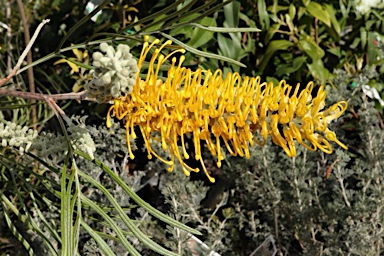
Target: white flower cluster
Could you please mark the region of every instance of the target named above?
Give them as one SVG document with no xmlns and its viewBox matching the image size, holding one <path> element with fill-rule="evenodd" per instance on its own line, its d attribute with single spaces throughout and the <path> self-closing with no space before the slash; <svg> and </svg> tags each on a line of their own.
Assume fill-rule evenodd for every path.
<svg viewBox="0 0 384 256">
<path fill-rule="evenodd" d="M 37 150 L 37 155 L 44 158 L 48 158 L 59 161 L 65 157 L 65 152 L 69 151 L 64 135 L 56 135 L 51 133 L 47 133 L 43 132 L 38 136 L 31 147 Z M 96 150 L 95 144 L 89 133 L 83 124 L 79 124 L 77 125 L 71 125 L 68 129 L 68 136 L 70 141 L 73 148 L 85 152 L 93 158 L 93 154 Z"/>
<path fill-rule="evenodd" d="M 21 153 L 27 152 L 30 148 L 34 140 L 38 135 L 36 130 L 30 129 L 26 126 L 23 127 L 14 123 L 7 121 L 0 121 L 0 138 L 2 147 L 10 146 L 11 147 L 15 147 L 19 149 Z"/>
<path fill-rule="evenodd" d="M 91 81 L 84 86 L 87 92 L 87 97 L 94 98 L 99 102 L 105 102 L 121 96 L 128 95 L 131 91 L 136 82 L 136 73 L 138 70 L 137 61 L 132 57 L 129 46 L 122 44 L 118 44 L 116 52 L 114 48 L 106 43 L 101 43 L 100 48 L 101 52 L 94 52 L 92 56 L 93 58 L 93 65 L 95 69 L 91 71 L 93 77 Z"/>
<path fill-rule="evenodd" d="M 383 8 L 384 6 L 384 1 L 382 0 L 356 0 L 356 10 L 361 13 L 363 14 L 368 13 L 371 9 L 372 8 Z"/>
</svg>

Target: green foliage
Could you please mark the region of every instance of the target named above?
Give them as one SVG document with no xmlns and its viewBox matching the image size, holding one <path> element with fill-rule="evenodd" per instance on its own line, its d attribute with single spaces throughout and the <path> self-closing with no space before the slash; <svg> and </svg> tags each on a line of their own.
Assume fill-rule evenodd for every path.
<svg viewBox="0 0 384 256">
<path fill-rule="evenodd" d="M 263 31 L 260 34 L 258 44 L 261 48 L 256 49 L 256 56 L 257 60 L 256 71 L 261 74 L 300 81 L 306 81 L 310 76 L 321 83 L 331 82 L 333 69 L 342 68 L 346 65 L 356 66 L 360 61 L 369 64 L 374 64 L 376 56 L 373 43 L 375 33 L 382 33 L 382 20 L 379 16 L 378 12 L 374 11 L 363 15 L 356 11 L 352 1 L 331 1 L 326 3 L 319 1 L 298 1 L 294 2 L 282 1 L 273 1 L 257 0 L 257 12 L 251 14 L 250 10 L 247 14 L 260 24 Z M 250 9 L 251 4 L 246 1 L 244 9 Z"/>
</svg>

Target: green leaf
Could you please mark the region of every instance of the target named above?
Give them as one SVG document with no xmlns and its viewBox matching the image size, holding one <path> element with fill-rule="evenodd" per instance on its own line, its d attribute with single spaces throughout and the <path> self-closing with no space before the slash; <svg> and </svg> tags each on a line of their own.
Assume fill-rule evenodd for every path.
<svg viewBox="0 0 384 256">
<path fill-rule="evenodd" d="M 230 39 L 221 35 L 222 34 L 218 34 L 218 44 L 222 55 L 229 58 L 233 59 L 237 59 L 239 55 L 238 53 L 240 49 L 238 45 L 234 44 L 234 42 Z"/>
<path fill-rule="evenodd" d="M 119 204 L 111 193 L 101 184 L 91 177 L 87 175 L 81 171 L 79 171 L 79 175 L 85 179 L 91 184 L 101 191 L 106 197 L 112 205 L 114 209 L 118 214 L 121 219 L 127 227 L 138 240 L 150 249 L 162 255 L 169 256 L 178 256 L 178 254 L 172 252 L 164 248 L 152 240 L 140 230 L 128 216 L 124 210 Z"/>
<path fill-rule="evenodd" d="M 91 236 L 99 246 L 106 256 L 107 255 L 114 256 L 116 255 L 111 249 L 106 242 L 102 239 L 100 235 L 96 232 L 83 220 L 81 220 L 81 225 L 90 236 L 91 234 Z"/>
<path fill-rule="evenodd" d="M 242 67 L 246 67 L 246 65 L 242 64 L 242 63 L 232 59 L 222 56 L 198 50 L 183 43 L 175 38 L 168 35 L 164 33 L 160 32 L 160 34 L 166 38 L 171 40 L 175 43 L 181 46 L 188 51 L 197 55 L 203 56 L 203 57 L 216 59 L 228 62 Z"/>
<path fill-rule="evenodd" d="M 254 28 L 258 29 L 257 28 L 255 21 L 252 18 L 248 16 L 243 13 L 240 12 L 239 14 L 239 18 L 245 22 L 247 26 L 247 27 L 251 28 L 255 29 Z M 243 31 L 237 31 L 239 32 L 243 32 Z M 249 31 L 252 32 L 256 32 L 254 31 Z M 247 31 L 244 31 L 244 33 L 245 32 Z"/>
<path fill-rule="evenodd" d="M 368 37 L 367 50 L 368 64 L 372 64 L 376 62 L 377 57 L 379 54 L 378 47 L 373 43 L 376 39 L 377 38 L 374 32 L 368 32 Z"/>
<path fill-rule="evenodd" d="M 257 0 L 258 16 L 259 14 L 261 26 L 263 30 L 269 29 L 270 25 L 270 20 L 268 12 L 266 6 L 266 1 L 264 0 Z"/>
<path fill-rule="evenodd" d="M 329 15 L 331 21 L 332 27 L 335 31 L 338 36 L 339 38 L 340 36 L 341 30 L 339 22 L 337 18 L 336 17 L 336 12 L 333 7 L 332 5 L 328 4 L 324 4 L 325 9 Z"/>
<path fill-rule="evenodd" d="M 104 218 L 104 220 L 108 223 L 110 227 L 116 234 L 119 240 L 118 241 L 123 244 L 123 245 L 131 255 L 136 256 L 140 256 L 140 254 L 130 243 L 126 238 L 124 234 L 122 229 L 116 224 L 109 215 L 95 203 L 91 200 L 86 197 L 85 195 L 81 194 L 81 198 L 84 203 L 85 204 L 89 206 Z"/>
<path fill-rule="evenodd" d="M 331 22 L 330 17 L 327 11 L 324 10 L 320 4 L 312 1 L 306 6 L 308 12 L 313 16 L 324 23 L 325 24 L 330 27 L 331 26 Z"/>
<path fill-rule="evenodd" d="M 2 193 L 1 194 L 1 202 L 3 210 L 2 212 L 4 216 L 6 222 L 9 229 L 18 241 L 23 245 L 25 249 L 28 253 L 31 256 L 35 255 L 33 249 L 27 239 L 25 239 L 21 233 L 20 233 L 15 225 L 14 221 L 11 218 L 8 208 L 10 207 L 14 207 L 14 206 L 10 200 Z"/>
<path fill-rule="evenodd" d="M 209 31 L 210 30 L 201 29 L 199 24 L 195 24 L 198 25 L 193 30 L 191 38 L 187 43 L 190 47 L 198 48 L 203 45 L 210 41 L 213 37 L 214 33 Z M 216 26 L 216 20 L 212 18 L 208 17 L 205 17 L 205 18 L 201 20 L 201 24 L 207 26 Z M 205 26 L 200 26 L 203 27 Z"/>
<path fill-rule="evenodd" d="M 311 3 L 311 0 L 302 0 L 303 5 L 306 7 Z"/>
<path fill-rule="evenodd" d="M 258 67 L 258 68 L 261 73 L 265 68 L 273 54 L 277 51 L 280 50 L 287 50 L 290 46 L 294 45 L 292 44 L 294 43 L 287 40 L 274 40 L 269 43 L 264 55 Z"/>
<path fill-rule="evenodd" d="M 239 19 L 240 8 L 240 4 L 238 1 L 234 1 L 224 6 L 224 14 L 225 20 L 229 26 L 234 28 L 238 27 Z"/>
<path fill-rule="evenodd" d="M 269 11 L 271 13 L 276 15 L 278 13 L 282 11 L 284 11 L 289 10 L 289 6 L 285 6 L 277 5 L 277 2 L 276 4 L 270 5 L 267 7 L 267 11 Z M 278 1 L 273 1 L 276 2 Z"/>
<path fill-rule="evenodd" d="M 298 45 L 304 52 L 310 56 L 312 60 L 320 59 L 323 58 L 324 54 L 325 54 L 323 49 L 318 46 L 314 40 L 310 36 L 306 35 L 301 35 L 300 38 Z"/>
<path fill-rule="evenodd" d="M 209 31 L 223 33 L 227 33 L 246 32 L 259 32 L 263 31 L 259 29 L 255 27 L 256 28 L 239 28 L 233 27 L 235 28 L 225 27 L 218 27 L 204 26 L 196 23 L 192 23 L 189 25 L 195 26 L 202 29 Z M 216 22 L 215 23 L 216 25 Z"/>
<path fill-rule="evenodd" d="M 275 75 L 280 76 L 288 74 L 293 73 L 300 69 L 305 62 L 306 61 L 306 57 L 304 56 L 300 56 L 295 58 L 294 58 L 291 64 L 285 64 L 278 67 L 276 71 Z"/>
<path fill-rule="evenodd" d="M 292 21 L 294 19 L 296 14 L 296 10 L 295 6 L 291 3 L 289 7 L 289 15 Z"/>
<path fill-rule="evenodd" d="M 341 58 L 341 50 L 339 46 L 338 47 L 334 47 L 334 48 L 327 49 L 327 51 L 333 54 L 339 58 Z"/>
<path fill-rule="evenodd" d="M 107 5 L 110 1 L 111 0 L 104 0 L 90 13 L 84 17 L 79 21 L 72 27 L 70 28 L 68 32 L 63 38 L 56 49 L 55 52 L 58 52 L 62 47 L 67 39 L 80 27 L 95 15 Z"/>
<path fill-rule="evenodd" d="M 266 81 L 267 83 L 272 82 L 274 86 L 278 86 L 280 82 L 280 81 L 275 78 L 276 77 L 271 77 L 267 76 L 266 79 Z"/>
<path fill-rule="evenodd" d="M 307 64 L 309 70 L 312 76 L 317 79 L 320 80 L 321 84 L 325 84 L 327 79 L 328 79 L 330 73 L 329 72 L 324 66 L 323 62 L 321 59 L 317 59 L 312 62 L 312 64 Z"/>
<path fill-rule="evenodd" d="M 191 23 L 189 24 L 171 29 L 168 33 L 170 36 L 183 35 L 187 35 L 188 37 L 192 34 L 194 27 L 193 27 L 195 23 Z M 198 17 L 198 15 L 199 14 L 195 13 L 183 18 L 178 22 L 183 23 L 185 23 L 191 19 Z"/>
<path fill-rule="evenodd" d="M 368 34 L 367 29 L 366 31 L 364 27 L 361 27 L 360 30 L 361 45 L 362 49 L 366 49 L 365 48 L 367 44 L 367 40 Z"/>
<path fill-rule="evenodd" d="M 166 23 L 167 22 L 164 26 L 164 27 L 168 27 L 169 25 L 186 16 L 187 16 L 188 12 L 193 13 L 194 10 L 190 10 L 190 8 L 194 5 L 197 0 L 191 0 L 191 1 L 180 9 L 171 13 L 165 14 L 165 13 L 160 16 L 163 18 L 156 17 L 154 21 L 146 26 L 142 29 L 141 28 L 140 32 L 147 31 L 151 28 L 150 30 L 152 31 L 156 30 L 154 28 L 159 26 L 157 25 L 162 24 Z"/>
<path fill-rule="evenodd" d="M 273 23 L 269 29 L 268 29 L 264 39 L 264 44 L 268 44 L 268 42 L 272 39 L 275 34 L 278 29 L 279 31 L 279 29 L 281 25 L 280 23 L 274 23 L 274 25 Z"/>
<path fill-rule="evenodd" d="M 184 2 L 184 0 L 178 0 L 173 3 L 165 8 L 164 8 L 157 12 L 143 18 L 135 22 L 130 24 L 118 32 L 120 33 L 125 32 L 130 29 L 140 24 L 143 24 L 160 16 L 161 15 L 166 13 L 172 10 L 180 4 Z"/>
<path fill-rule="evenodd" d="M 140 198 L 132 189 L 109 168 L 97 159 L 92 160 L 86 153 L 76 150 L 75 149 L 75 153 L 81 156 L 87 160 L 102 168 L 117 184 L 121 186 L 121 187 L 137 204 L 143 208 L 149 213 L 160 220 L 170 225 L 181 229 L 187 232 L 197 235 L 201 235 L 200 232 L 181 223 L 164 214 L 151 206 Z"/>
</svg>

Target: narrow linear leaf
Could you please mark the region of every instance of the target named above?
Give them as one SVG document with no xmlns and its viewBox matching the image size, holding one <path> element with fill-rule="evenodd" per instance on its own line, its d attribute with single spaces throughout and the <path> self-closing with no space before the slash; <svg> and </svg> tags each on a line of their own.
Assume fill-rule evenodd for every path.
<svg viewBox="0 0 384 256">
<path fill-rule="evenodd" d="M 174 29 L 172 28 L 182 27 L 190 23 L 196 22 L 210 15 L 222 7 L 233 1 L 234 0 L 226 0 L 228 1 L 224 1 L 224 2 L 214 6 L 214 7 L 204 12 L 198 16 L 187 22 L 174 25 L 170 27 L 165 26 L 163 30 Z M 209 2 L 206 4 L 205 4 L 202 6 L 193 10 L 192 12 L 194 13 L 201 9 L 203 9 L 204 6 L 213 4 Z M 182 19 L 180 16 L 179 19 Z"/>
<path fill-rule="evenodd" d="M 82 214 L 81 202 L 80 198 L 79 193 L 81 193 L 81 189 L 80 184 L 77 173 L 78 169 L 75 161 L 73 157 L 72 160 L 72 172 L 74 177 L 75 185 L 75 192 L 72 197 L 71 202 L 71 206 L 72 216 L 74 215 L 75 211 L 75 205 L 76 207 L 76 212 L 77 212 L 75 221 L 73 226 L 72 235 L 72 255 L 74 255 L 78 252 L 78 248 L 80 233 L 80 221 L 82 217 L 81 212 Z"/>
<path fill-rule="evenodd" d="M 56 49 L 55 52 L 59 52 L 59 51 L 64 44 L 67 39 L 81 26 L 95 15 L 102 9 L 111 1 L 109 0 L 105 0 L 99 4 L 93 11 L 84 17 L 73 26 L 63 38 Z"/>
<path fill-rule="evenodd" d="M 243 67 L 246 67 L 246 65 L 242 64 L 242 63 L 226 57 L 215 54 L 204 52 L 191 47 L 172 37 L 164 33 L 160 32 L 160 34 L 168 39 L 181 46 L 188 51 L 197 55 L 202 56 L 208 58 L 217 59 L 223 61 Z"/>
<path fill-rule="evenodd" d="M 81 220 L 81 225 L 90 236 L 91 234 L 91 236 L 100 247 L 104 254 L 110 256 L 114 256 L 116 255 L 107 244 L 92 228 L 82 219 Z"/>
<path fill-rule="evenodd" d="M 6 222 L 9 228 L 13 234 L 17 239 L 24 247 L 28 252 L 29 255 L 31 256 L 35 255 L 35 254 L 30 244 L 29 243 L 22 235 L 17 229 L 10 217 L 9 214 L 9 212 L 4 204 L 4 202 L 2 202 L 3 206 L 3 211 Z"/>
<path fill-rule="evenodd" d="M 125 182 L 121 179 L 109 168 L 100 161 L 96 159 L 92 160 L 90 156 L 85 153 L 75 149 L 75 153 L 81 156 L 87 160 L 95 164 L 103 169 L 114 181 L 118 183 L 129 196 L 140 206 L 153 216 L 172 226 L 179 228 L 187 232 L 198 235 L 202 235 L 200 232 L 185 225 L 177 221 L 154 208 L 139 197 Z"/>
<path fill-rule="evenodd" d="M 86 197 L 85 195 L 81 194 L 81 200 L 90 207 L 103 217 L 105 221 L 109 224 L 111 229 L 116 233 L 118 238 L 119 238 L 118 241 L 123 244 L 123 245 L 131 255 L 136 256 L 140 256 L 140 254 L 129 242 L 124 235 L 122 230 L 118 226 L 106 212 L 101 209 L 98 205 L 91 200 Z"/>
<path fill-rule="evenodd" d="M 198 27 L 199 28 L 209 31 L 223 33 L 227 33 L 244 32 L 258 32 L 263 31 L 257 28 L 228 28 L 220 27 L 204 26 L 197 23 L 190 23 L 189 25 Z M 186 25 L 188 25 L 187 23 Z"/>
<path fill-rule="evenodd" d="M 29 212 L 27 207 L 22 199 L 23 197 L 18 190 L 16 190 L 17 196 L 17 197 L 21 199 L 21 203 L 24 210 L 26 214 L 24 215 L 20 212 L 18 208 L 12 204 L 10 200 L 3 194 L 1 194 L 1 198 L 2 202 L 6 204 L 9 209 L 17 216 L 21 222 L 25 223 L 28 227 L 39 235 L 53 255 L 58 255 L 56 251 L 51 244 L 51 242 L 33 219 Z M 7 167 L 7 169 L 13 169 L 12 167 L 2 161 L 0 161 L 3 165 Z M 15 176 L 19 178 L 22 182 L 25 181 L 17 172 L 15 172 Z M 13 181 L 15 188 L 17 185 L 16 181 L 13 175 L 12 177 L 12 183 Z M 35 209 L 38 210 L 38 208 Z"/>
<path fill-rule="evenodd" d="M 85 179 L 102 192 L 114 207 L 117 212 L 122 220 L 128 228 L 139 241 L 152 250 L 156 252 L 165 256 L 179 256 L 179 255 L 168 250 L 156 243 L 152 240 L 140 230 L 128 216 L 110 192 L 103 186 L 98 182 L 91 177 L 80 171 L 79 170 L 79 174 Z"/>
<path fill-rule="evenodd" d="M 40 220 L 44 223 L 45 226 L 48 230 L 54 239 L 60 244 L 61 244 L 61 239 L 58 233 L 57 232 L 47 220 L 41 211 L 36 203 L 36 199 L 35 198 L 34 193 L 30 192 L 29 195 L 31 196 L 32 202 L 34 206 L 35 210 L 38 215 Z M 55 255 L 58 255 L 56 251 Z"/>
<path fill-rule="evenodd" d="M 137 25 L 146 23 L 146 22 L 154 19 L 161 15 L 166 13 L 170 11 L 176 7 L 180 4 L 184 2 L 184 0 L 179 0 L 177 1 L 165 8 L 157 12 L 139 20 L 129 25 L 122 29 L 118 32 L 119 34 L 125 32 L 130 29 L 136 26 Z"/>
<path fill-rule="evenodd" d="M 61 219 L 62 249 L 61 255 L 63 256 L 70 255 L 71 247 L 71 242 L 72 216 L 70 212 L 70 202 L 71 198 L 68 194 L 67 189 L 67 183 L 66 185 L 67 177 L 67 168 L 69 157 L 69 152 L 66 157 L 65 162 L 61 170 L 62 173 L 61 178 L 61 190 L 60 197 L 61 201 L 60 218 Z"/>
<path fill-rule="evenodd" d="M 203 45 L 210 41 L 213 37 L 214 33 L 210 31 L 204 30 L 197 27 L 193 27 L 191 35 L 190 33 L 190 40 L 186 43 L 189 45 L 194 48 L 198 48 Z M 212 18 L 208 17 L 206 17 L 200 21 L 202 22 L 201 23 L 205 25 L 209 25 L 216 26 L 216 20 Z"/>
<path fill-rule="evenodd" d="M 161 23 L 163 23 L 175 17 L 183 17 L 182 13 L 183 14 L 187 13 L 190 9 L 197 1 L 198 0 L 193 0 L 181 9 L 177 11 L 167 15 L 165 17 L 146 26 L 142 29 L 141 28 L 140 32 L 146 31 L 149 29 L 147 28 L 153 27 Z M 163 26 L 166 27 L 167 27 L 167 25 Z M 173 20 L 172 24 L 174 22 Z"/>
<path fill-rule="evenodd" d="M 63 59 L 61 59 L 55 62 L 54 65 L 61 63 L 66 63 L 74 70 L 76 70 L 73 72 L 79 72 L 79 67 L 82 67 L 89 70 L 94 69 L 94 67 L 90 65 L 87 65 L 81 62 L 77 61 L 72 58 L 67 58 L 66 56 L 62 55 Z"/>
</svg>

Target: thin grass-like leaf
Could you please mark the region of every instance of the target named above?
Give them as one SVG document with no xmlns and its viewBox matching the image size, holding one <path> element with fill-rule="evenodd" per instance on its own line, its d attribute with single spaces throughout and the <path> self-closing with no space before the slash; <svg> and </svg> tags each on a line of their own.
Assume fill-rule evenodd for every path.
<svg viewBox="0 0 384 256">
<path fill-rule="evenodd" d="M 150 24 L 149 24 L 139 31 L 140 33 L 148 30 L 148 28 L 152 27 L 178 16 L 181 17 L 185 16 L 184 13 L 188 12 L 188 14 L 190 13 L 189 10 L 197 1 L 198 0 L 193 0 L 181 9 L 172 13 L 167 15 L 163 18 Z"/>
<path fill-rule="evenodd" d="M 21 234 L 17 229 L 13 223 L 13 222 L 10 217 L 9 212 L 6 205 L 5 205 L 4 201 L 2 201 L 3 211 L 6 222 L 9 228 L 12 233 L 24 247 L 28 252 L 29 255 L 31 256 L 35 255 L 33 250 L 30 244 L 29 243 Z"/>
<path fill-rule="evenodd" d="M 123 244 L 123 245 L 131 255 L 138 256 L 140 256 L 140 254 L 130 243 L 126 238 L 122 230 L 118 226 L 112 219 L 112 218 L 108 216 L 109 215 L 95 203 L 82 194 L 80 196 L 83 203 L 88 205 L 89 206 L 100 215 L 104 218 L 104 219 L 109 225 L 112 230 L 117 234 L 118 240 L 119 242 Z"/>
<path fill-rule="evenodd" d="M 102 9 L 111 1 L 109 0 L 105 0 L 97 6 L 93 11 L 84 17 L 73 26 L 63 38 L 56 49 L 55 52 L 59 52 L 59 51 L 67 39 L 81 26 L 95 15 Z"/>
<path fill-rule="evenodd" d="M 203 5 L 196 8 L 188 12 L 186 15 L 178 16 L 174 19 L 165 24 L 161 30 L 168 30 L 170 25 L 171 27 L 173 23 L 174 24 L 178 21 L 182 19 L 186 19 L 187 17 L 193 15 L 191 14 L 197 13 L 207 8 L 216 2 L 216 0 L 214 1 L 208 1 L 204 4 Z M 206 17 L 207 16 L 202 17 L 201 15 L 198 16 L 202 18 Z M 210 10 L 214 8 L 214 7 L 210 9 L 208 10 Z M 190 22 L 189 20 L 188 22 Z"/>
<path fill-rule="evenodd" d="M 28 211 L 25 211 L 26 215 L 22 215 L 15 205 L 13 205 L 11 201 L 3 194 L 1 194 L 1 199 L 3 204 L 7 204 L 6 205 L 17 217 L 18 215 L 19 220 L 27 225 L 30 229 L 35 231 L 44 242 L 46 244 L 52 255 L 58 255 L 57 251 L 55 249 L 52 245 L 51 242 L 46 236 L 43 232 L 38 226 L 36 222 L 33 220 Z M 24 211 L 26 207 L 24 203 L 23 205 Z M 20 199 L 20 194 L 19 197 Z"/>
<path fill-rule="evenodd" d="M 184 0 L 179 0 L 177 1 L 165 8 L 157 12 L 139 20 L 129 25 L 122 29 L 118 32 L 120 34 L 127 31 L 128 30 L 137 25 L 142 24 L 146 22 L 154 19 L 161 15 L 170 11 L 176 7 L 180 4 L 184 2 Z"/>
<path fill-rule="evenodd" d="M 80 232 L 80 221 L 82 218 L 81 200 L 80 197 L 81 189 L 77 171 L 78 171 L 78 169 L 75 161 L 73 157 L 72 160 L 72 171 L 74 176 L 75 184 L 75 192 L 71 201 L 71 206 L 72 216 L 75 212 L 75 204 L 77 213 L 74 225 L 72 241 L 73 246 L 72 250 L 73 252 L 72 256 L 73 255 L 78 252 L 78 247 Z"/>
<path fill-rule="evenodd" d="M 55 229 L 49 224 L 45 217 L 40 210 L 36 202 L 36 197 L 35 199 L 34 193 L 30 192 L 29 194 L 32 200 L 32 202 L 36 211 L 37 215 L 38 213 L 39 218 L 45 226 L 49 231 L 53 238 L 60 244 L 61 244 L 61 239 L 59 235 Z M 55 255 L 58 255 L 56 251 Z"/>
<path fill-rule="evenodd" d="M 119 204 L 110 192 L 102 185 L 94 179 L 81 171 L 79 171 L 79 175 L 85 179 L 91 184 L 101 191 L 115 208 L 116 212 L 118 213 L 122 220 L 128 228 L 139 241 L 150 249 L 162 255 L 169 256 L 178 256 L 178 254 L 172 252 L 164 248 L 158 244 L 153 241 L 140 230 L 133 222 L 128 216 L 125 211 L 121 208 Z"/>
<path fill-rule="evenodd" d="M 156 218 L 170 225 L 181 229 L 187 232 L 197 235 L 202 235 L 200 232 L 181 223 L 166 215 L 153 207 L 140 198 L 121 178 L 119 178 L 117 174 L 100 161 L 96 159 L 92 159 L 90 156 L 85 153 L 75 149 L 75 153 L 81 156 L 87 160 L 102 168 L 118 185 L 122 187 L 125 192 L 140 206 L 150 214 Z"/>
<path fill-rule="evenodd" d="M 52 245 L 50 240 L 49 239 L 39 227 L 37 223 L 33 220 L 32 216 L 29 213 L 28 208 L 24 202 L 23 197 L 19 190 L 20 188 L 16 190 L 17 196 L 17 197 L 21 203 L 23 209 L 25 213 L 25 215 L 24 215 L 19 211 L 17 207 L 12 204 L 5 195 L 2 195 L 1 198 L 14 213 L 18 217 L 20 221 L 26 224 L 31 230 L 35 231 L 44 242 L 53 255 L 58 255 L 55 249 Z M 14 187 L 18 187 L 17 185 L 21 183 L 16 183 L 15 177 L 16 177 L 20 179 L 22 183 L 29 185 L 17 172 L 14 172 L 14 173 L 11 177 L 12 182 L 14 186 Z M 14 168 L 6 163 L 0 160 L 1 163 L 9 170 L 14 169 Z M 40 208 L 36 207 L 36 211 Z M 26 190 L 30 190 L 28 187 Z"/>
<path fill-rule="evenodd" d="M 165 24 L 164 28 L 161 30 L 169 30 L 177 27 L 181 27 L 187 25 L 191 23 L 196 22 L 203 19 L 203 18 L 208 16 L 215 12 L 215 11 L 232 2 L 234 0 L 228 0 L 216 5 L 210 9 L 209 9 L 203 13 L 196 17 L 186 22 L 185 22 L 168 27 L 168 25 L 172 25 L 170 24 Z M 181 17 L 178 17 L 177 20 L 181 19 Z"/>
<path fill-rule="evenodd" d="M 51 59 L 56 57 L 60 57 L 61 54 L 68 51 L 72 51 L 73 49 L 77 49 L 81 48 L 85 49 L 87 46 L 91 45 L 95 45 L 99 44 L 103 42 L 109 42 L 112 40 L 108 39 L 104 39 L 102 40 L 98 40 L 91 42 L 87 42 L 70 46 L 59 50 L 58 52 L 54 52 L 49 54 L 45 56 L 40 58 L 41 59 L 36 60 L 29 64 L 19 69 L 16 74 L 19 74 L 30 68 L 47 61 Z M 121 37 L 122 37 L 122 35 L 118 35 Z"/>
<path fill-rule="evenodd" d="M 159 32 L 160 34 L 168 39 L 172 40 L 175 43 L 181 46 L 188 51 L 200 56 L 202 56 L 208 58 L 217 59 L 223 61 L 243 67 L 246 67 L 246 65 L 245 65 L 240 62 L 234 60 L 230 58 L 222 56 L 215 54 L 204 52 L 196 49 L 185 44 L 173 37 L 166 34 L 162 32 Z"/>
<path fill-rule="evenodd" d="M 65 161 L 61 170 L 62 173 L 61 178 L 61 190 L 60 194 L 61 204 L 60 214 L 61 224 L 61 230 L 62 248 L 61 255 L 63 256 L 70 255 L 71 249 L 71 242 L 72 216 L 70 210 L 70 205 L 71 199 L 70 192 L 71 191 L 67 192 L 67 167 L 69 159 L 69 152 L 66 156 Z"/>
<path fill-rule="evenodd" d="M 75 60 L 71 58 L 69 58 L 63 55 L 60 56 L 67 61 L 77 65 L 77 66 L 82 67 L 89 70 L 94 69 L 94 67 L 90 65 L 87 65 L 81 62 Z"/>
<path fill-rule="evenodd" d="M 107 244 L 99 235 L 99 234 L 92 229 L 82 218 L 80 222 L 81 224 L 81 225 L 90 236 L 91 234 L 91 236 L 99 246 L 102 251 L 103 251 L 105 255 L 111 256 L 115 256 L 115 254 Z"/>
<path fill-rule="evenodd" d="M 245 32 L 260 32 L 261 30 L 257 28 L 230 28 L 218 27 L 204 26 L 197 23 L 190 23 L 189 25 L 194 26 L 200 28 L 204 30 L 215 32 L 224 33 L 228 33 Z M 187 25 L 189 24 L 185 24 Z"/>
<path fill-rule="evenodd" d="M 128 39 L 136 41 L 143 41 L 138 39 L 134 36 L 130 35 L 124 35 L 116 33 L 102 32 L 100 32 L 89 37 L 85 42 L 85 44 L 90 44 L 93 39 L 98 37 L 103 36 L 107 37 L 109 38 L 102 40 L 106 42 L 109 41 L 114 41 L 119 40 Z"/>
</svg>

